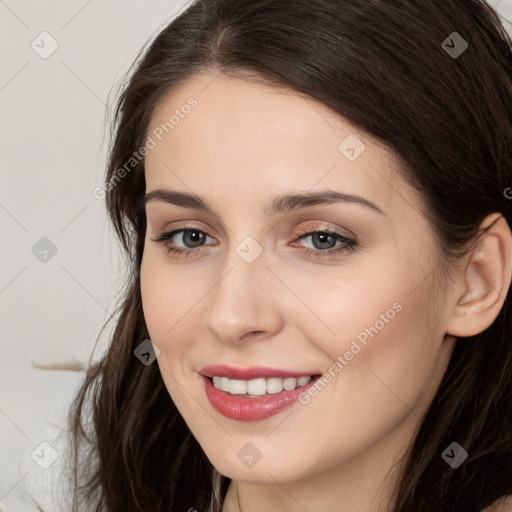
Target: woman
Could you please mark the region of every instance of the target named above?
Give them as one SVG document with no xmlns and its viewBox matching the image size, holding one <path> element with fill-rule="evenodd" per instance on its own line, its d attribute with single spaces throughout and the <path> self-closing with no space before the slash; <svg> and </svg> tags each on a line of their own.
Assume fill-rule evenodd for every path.
<svg viewBox="0 0 512 512">
<path fill-rule="evenodd" d="M 131 270 L 109 350 L 89 372 L 70 413 L 72 468 L 76 478 L 75 510 L 252 512 L 266 510 L 440 512 L 512 509 L 512 444 L 511 241 L 512 75 L 511 41 L 493 10 L 484 1 L 296 0 L 198 0 L 164 29 L 140 56 L 118 102 L 104 193 L 109 214 L 128 256 Z"/>
</svg>

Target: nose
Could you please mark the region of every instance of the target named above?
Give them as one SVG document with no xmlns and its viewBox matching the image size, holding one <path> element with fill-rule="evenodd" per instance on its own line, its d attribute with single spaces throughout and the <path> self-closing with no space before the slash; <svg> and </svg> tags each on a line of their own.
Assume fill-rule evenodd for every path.
<svg viewBox="0 0 512 512">
<path fill-rule="evenodd" d="M 279 282 L 267 266 L 264 252 L 255 261 L 248 263 L 238 256 L 233 249 L 231 255 L 225 260 L 221 277 L 208 295 L 208 307 L 204 319 L 205 326 L 221 342 L 227 344 L 239 344 L 243 342 L 262 340 L 275 335 L 283 326 L 282 312 L 279 303 Z"/>
</svg>

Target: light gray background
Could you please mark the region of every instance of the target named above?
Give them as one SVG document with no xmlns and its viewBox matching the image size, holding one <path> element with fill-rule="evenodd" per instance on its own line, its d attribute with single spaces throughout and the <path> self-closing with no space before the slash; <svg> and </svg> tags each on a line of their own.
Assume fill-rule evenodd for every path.
<svg viewBox="0 0 512 512">
<path fill-rule="evenodd" d="M 83 372 L 36 370 L 30 363 L 49 364 L 86 361 L 101 327 L 115 307 L 123 280 L 124 262 L 104 212 L 104 201 L 93 197 L 93 188 L 102 185 L 108 139 L 108 108 L 109 93 L 127 70 L 143 44 L 190 2 L 184 0 L 144 2 L 140 0 L 39 1 L 33 0 L 0 0 L 0 130 L 0 226 L 2 241 L 0 277 L 0 504 L 25 476 L 18 471 L 17 458 L 22 451 L 30 451 L 41 442 L 41 422 L 62 419 L 73 393 L 83 377 Z M 48 237 L 57 248 L 57 253 L 46 262 L 40 261 L 31 250 L 42 237 Z M 512 33 L 512 0 L 492 0 L 508 30 Z M 31 46 L 32 42 L 42 54 L 50 48 L 51 40 L 41 32 L 48 32 L 58 44 L 57 50 L 44 60 Z M 110 328 L 101 339 L 106 343 Z M 34 463 L 33 471 L 41 471 Z"/>
</svg>

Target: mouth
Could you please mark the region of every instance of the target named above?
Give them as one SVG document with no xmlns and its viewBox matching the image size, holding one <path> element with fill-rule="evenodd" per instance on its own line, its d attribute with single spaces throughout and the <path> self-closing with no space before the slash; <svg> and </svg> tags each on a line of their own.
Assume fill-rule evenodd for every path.
<svg viewBox="0 0 512 512">
<path fill-rule="evenodd" d="M 215 410 L 227 418 L 242 421 L 254 421 L 266 419 L 277 414 L 292 405 L 299 400 L 300 395 L 305 392 L 321 377 L 321 373 L 294 372 L 258 367 L 243 369 L 218 365 L 201 369 L 198 373 L 203 381 L 206 396 Z"/>
</svg>

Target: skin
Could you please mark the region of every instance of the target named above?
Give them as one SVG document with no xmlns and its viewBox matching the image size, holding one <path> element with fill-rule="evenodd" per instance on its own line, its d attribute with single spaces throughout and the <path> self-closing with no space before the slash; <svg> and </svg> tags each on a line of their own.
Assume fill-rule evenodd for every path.
<svg viewBox="0 0 512 512">
<path fill-rule="evenodd" d="M 441 258 L 431 227 L 422 213 L 422 197 L 400 177 L 391 151 L 317 101 L 293 91 L 206 72 L 191 78 L 165 97 L 154 114 L 148 135 L 194 95 L 198 104 L 146 155 L 146 193 L 161 188 L 195 194 L 208 203 L 214 214 L 153 200 L 146 205 L 147 232 L 141 269 L 141 288 L 144 313 L 151 339 L 161 352 L 157 360 L 167 390 L 212 464 L 232 480 L 222 512 L 239 511 L 235 483 L 243 512 L 266 511 L 389 511 L 393 487 L 401 467 L 400 458 L 411 441 L 441 381 L 457 338 L 484 330 L 497 316 L 510 281 L 510 230 L 499 214 L 486 220 L 492 227 L 481 248 L 459 262 L 450 281 L 441 272 Z M 265 421 L 243 422 L 225 418 L 210 405 L 197 373 L 204 365 L 221 364 L 243 367 L 257 365 L 311 373 L 325 373 L 350 348 L 352 341 L 398 302 L 402 308 L 307 405 L 298 403 Z M 321 204 L 267 216 L 263 207 L 277 195 L 330 189 L 356 195 L 376 204 L 383 214 L 357 203 Z M 325 247 L 310 234 L 300 239 L 299 228 L 311 228 L 312 233 L 328 229 L 358 240 L 354 249 L 315 258 Z M 188 227 L 208 233 L 200 253 L 180 232 L 168 242 L 154 242 L 162 231 Z M 354 132 L 367 148 L 355 161 L 349 161 L 337 146 Z M 248 236 L 255 238 L 263 252 L 253 263 L 245 262 L 235 249 Z M 250 441 L 261 454 L 261 459 L 249 469 L 237 458 L 237 452 Z M 194 251 L 187 256 L 168 254 L 167 247 L 188 248 Z"/>
</svg>

